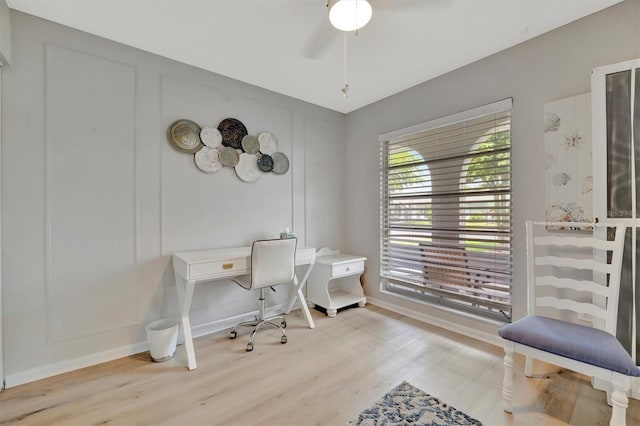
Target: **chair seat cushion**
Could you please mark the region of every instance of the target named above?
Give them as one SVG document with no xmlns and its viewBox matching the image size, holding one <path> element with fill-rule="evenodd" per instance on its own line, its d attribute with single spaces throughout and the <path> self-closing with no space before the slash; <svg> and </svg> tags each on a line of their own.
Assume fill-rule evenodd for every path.
<svg viewBox="0 0 640 426">
<path fill-rule="evenodd" d="M 554 354 L 631 376 L 640 376 L 640 371 L 624 348 L 616 338 L 603 330 L 546 317 L 532 315 L 521 319 L 500 329 L 498 333 L 502 338 Z"/>
</svg>

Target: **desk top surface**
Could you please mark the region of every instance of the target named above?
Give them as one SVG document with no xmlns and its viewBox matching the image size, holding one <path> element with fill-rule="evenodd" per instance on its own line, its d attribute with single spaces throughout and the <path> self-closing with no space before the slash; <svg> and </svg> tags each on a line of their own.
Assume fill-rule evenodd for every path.
<svg viewBox="0 0 640 426">
<path fill-rule="evenodd" d="M 344 263 L 359 261 L 365 261 L 367 257 L 360 256 L 344 253 L 332 253 L 334 254 L 322 255 L 316 257 L 316 263 L 320 264 L 329 265 L 336 265 Z"/>
<path fill-rule="evenodd" d="M 178 260 L 188 264 L 200 263 L 216 261 L 222 261 L 232 259 L 246 258 L 251 256 L 251 246 L 237 247 L 210 249 L 173 253 L 174 261 Z M 301 264 L 314 262 L 315 258 L 315 248 L 297 248 L 296 253 L 296 263 Z"/>
</svg>

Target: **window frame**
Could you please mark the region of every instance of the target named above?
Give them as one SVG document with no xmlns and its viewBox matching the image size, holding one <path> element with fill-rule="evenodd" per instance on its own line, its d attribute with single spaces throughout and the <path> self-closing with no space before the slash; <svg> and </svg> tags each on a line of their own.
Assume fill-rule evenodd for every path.
<svg viewBox="0 0 640 426">
<path fill-rule="evenodd" d="M 472 313 L 482 317 L 510 322 L 512 310 L 512 255 L 513 251 L 512 238 L 512 205 L 511 154 L 512 150 L 511 137 L 511 124 L 512 98 L 503 100 L 401 129 L 396 130 L 379 135 L 380 153 L 380 284 L 382 293 L 403 296 L 415 301 L 453 308 L 461 312 Z M 509 136 L 508 157 L 509 178 L 508 193 L 508 235 L 503 237 L 508 239 L 507 274 L 500 278 L 501 286 L 508 285 L 508 296 L 504 295 L 504 289 L 500 292 L 505 308 L 496 308 L 495 303 L 486 302 L 487 306 L 479 308 L 467 301 L 461 302 L 458 296 L 465 292 L 462 286 L 452 294 L 445 291 L 455 287 L 455 278 L 451 279 L 450 286 L 441 287 L 440 293 L 433 291 L 434 287 L 417 281 L 428 281 L 427 275 L 434 273 L 427 271 L 426 263 L 432 260 L 414 260 L 414 266 L 424 267 L 423 271 L 410 273 L 407 281 L 398 285 L 398 280 L 391 279 L 390 265 L 394 258 L 390 253 L 392 237 L 386 233 L 393 227 L 389 223 L 390 205 L 393 198 L 389 184 L 390 146 L 395 141 L 406 139 L 438 129 L 445 129 L 468 123 L 475 119 L 492 116 L 501 113 L 508 113 Z M 440 263 L 444 263 L 446 268 L 459 271 L 462 257 L 466 254 L 449 253 L 446 249 L 436 248 L 434 252 L 425 254 L 424 248 L 420 243 L 420 249 L 414 251 L 421 253 L 420 257 L 431 258 L 440 267 Z M 458 212 L 458 220 L 462 220 L 463 196 L 460 182 L 458 189 L 460 194 L 455 208 Z M 460 226 L 452 232 L 458 232 L 458 239 L 461 240 L 465 230 Z M 459 173 L 461 183 L 467 166 L 461 166 Z M 425 215 L 425 222 L 434 217 Z M 410 284 L 410 278 L 418 280 Z M 472 155 L 467 155 L 465 164 Z M 400 259 L 400 255 L 395 258 L 396 262 Z"/>
</svg>

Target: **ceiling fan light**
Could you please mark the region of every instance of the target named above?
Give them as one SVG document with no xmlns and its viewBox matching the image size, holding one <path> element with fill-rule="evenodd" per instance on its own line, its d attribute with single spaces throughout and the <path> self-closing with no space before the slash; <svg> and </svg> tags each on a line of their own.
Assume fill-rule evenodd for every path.
<svg viewBox="0 0 640 426">
<path fill-rule="evenodd" d="M 372 16 L 372 10 L 371 6 L 367 0 L 338 0 L 331 8 L 329 12 L 329 20 L 334 27 L 342 31 L 355 31 L 365 26 L 370 20 Z"/>
</svg>

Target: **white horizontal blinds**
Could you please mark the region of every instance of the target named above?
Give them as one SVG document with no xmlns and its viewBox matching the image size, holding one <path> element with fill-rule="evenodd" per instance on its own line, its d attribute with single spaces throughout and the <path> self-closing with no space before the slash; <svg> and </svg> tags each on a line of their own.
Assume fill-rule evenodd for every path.
<svg viewBox="0 0 640 426">
<path fill-rule="evenodd" d="M 509 108 L 445 125 L 383 140 L 381 147 L 381 276 L 387 290 L 413 297 L 450 305 L 492 317 L 511 318 L 511 169 L 510 104 Z"/>
</svg>

